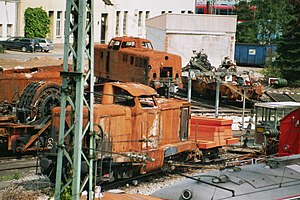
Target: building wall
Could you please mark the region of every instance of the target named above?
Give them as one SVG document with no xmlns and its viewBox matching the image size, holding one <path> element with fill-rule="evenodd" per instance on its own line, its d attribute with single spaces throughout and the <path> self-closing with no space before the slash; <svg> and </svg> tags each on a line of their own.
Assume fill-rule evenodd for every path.
<svg viewBox="0 0 300 200">
<path fill-rule="evenodd" d="M 168 13 L 193 13 L 195 8 L 195 0 L 153 0 L 149 1 L 143 0 L 110 0 L 115 5 L 111 6 L 106 6 L 102 0 L 94 0 L 94 37 L 96 43 L 108 43 L 111 38 L 115 36 L 129 36 L 146 37 L 146 33 L 145 22 L 146 18 L 150 18 L 161 14 L 165 12 Z M 60 34 L 55 33 L 63 30 L 64 27 L 66 0 L 24 0 L 19 2 L 19 18 L 18 35 L 24 35 L 24 13 L 27 7 L 42 7 L 50 16 L 52 24 L 51 25 L 51 29 L 50 38 L 56 43 L 63 43 L 63 32 Z M 62 12 L 62 18 L 58 20 L 59 12 Z"/>
<path fill-rule="evenodd" d="M 1 1 L 0 2 L 0 40 L 4 40 L 7 39 L 7 38 L 15 35 L 17 19 L 16 16 L 16 3 L 12 3 Z"/>
<path fill-rule="evenodd" d="M 164 14 L 166 15 L 157 16 L 146 21 L 146 25 L 149 35 L 147 31 L 147 38 L 152 41 L 154 46 L 159 50 L 177 54 L 182 57 L 182 66 L 186 66 L 186 65 L 193 54 L 193 50 L 199 51 L 203 49 L 212 65 L 218 67 L 221 63 L 222 57 L 229 56 L 233 61 L 234 57 L 235 36 L 236 28 L 236 22 L 237 18 L 236 16 L 206 15 L 170 14 Z M 165 35 L 161 33 L 165 31 Z M 165 43 L 161 44 L 162 40 Z M 165 38 L 158 38 L 163 37 Z"/>
</svg>

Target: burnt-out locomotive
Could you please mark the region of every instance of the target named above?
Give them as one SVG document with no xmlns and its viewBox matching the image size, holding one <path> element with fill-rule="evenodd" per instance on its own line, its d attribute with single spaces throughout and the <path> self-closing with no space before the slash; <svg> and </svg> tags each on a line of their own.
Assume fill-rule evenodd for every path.
<svg viewBox="0 0 300 200">
<path fill-rule="evenodd" d="M 184 76 L 182 77 L 184 86 L 184 88 L 188 88 L 187 84 L 189 78 L 187 74 L 188 72 L 190 74 L 192 81 L 191 89 L 194 96 L 199 95 L 203 97 L 213 97 L 216 95 L 217 85 L 217 80 L 220 85 L 219 92 L 220 97 L 224 100 L 235 101 L 240 101 L 244 98 L 250 101 L 256 101 L 261 99 L 264 89 L 264 88 L 260 81 L 256 79 L 251 71 L 238 74 L 236 66 L 228 57 L 224 57 L 221 64 L 218 68 L 211 65 L 206 54 L 200 51 L 199 53 L 194 52 L 195 54 L 190 60 L 186 67 L 183 68 L 183 72 Z"/>
<path fill-rule="evenodd" d="M 117 38 L 112 38 L 108 45 L 104 44 L 95 45 L 94 52 L 94 72 L 99 82 L 108 81 L 136 82 L 148 85 L 156 89 L 160 93 L 164 94 L 167 87 L 172 91 L 178 87 L 182 87 L 181 80 L 181 74 L 182 70 L 181 61 L 181 57 L 177 55 L 159 51 L 153 49 L 151 42 L 149 40 L 135 37 L 115 37 Z"/>
<path fill-rule="evenodd" d="M 208 131 L 195 130 L 196 126 L 190 128 L 190 104 L 186 101 L 170 98 L 157 98 L 157 92 L 152 88 L 143 84 L 133 83 L 127 83 L 111 82 L 95 86 L 95 92 L 102 94 L 101 103 L 97 97 L 94 106 L 94 118 L 95 130 L 97 134 L 97 148 L 95 157 L 98 159 L 97 164 L 98 182 L 111 181 L 116 179 L 127 178 L 138 174 L 142 174 L 157 170 L 165 166 L 168 161 L 179 161 L 183 162 L 189 160 L 202 159 L 201 149 L 212 149 L 217 148 L 217 145 L 222 145 L 237 142 L 237 140 L 232 140 L 232 134 L 225 135 L 222 131 L 222 138 L 217 139 L 226 143 L 221 143 L 209 142 Z M 51 180 L 54 181 L 56 164 L 56 144 L 60 123 L 60 107 L 53 108 L 51 132 L 54 143 L 51 152 L 46 154 L 41 160 L 41 168 L 43 173 L 49 175 Z M 67 108 L 66 127 L 70 124 L 70 114 Z M 66 138 L 65 142 L 66 150 L 70 148 L 72 144 Z M 88 122 L 87 108 L 84 111 L 84 123 Z M 213 133 L 220 129 L 225 132 L 225 128 L 218 127 L 214 127 Z M 82 170 L 86 169 L 86 163 L 82 162 Z M 88 139 L 83 139 L 83 146 L 87 143 Z M 190 134 L 191 130 L 198 133 Z M 199 127 L 204 128 L 199 122 Z"/>
</svg>

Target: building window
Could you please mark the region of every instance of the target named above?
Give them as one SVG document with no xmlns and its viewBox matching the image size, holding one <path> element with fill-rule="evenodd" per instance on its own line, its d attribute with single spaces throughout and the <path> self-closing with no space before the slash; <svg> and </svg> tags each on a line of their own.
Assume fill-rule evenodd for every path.
<svg viewBox="0 0 300 200">
<path fill-rule="evenodd" d="M 127 33 L 127 25 L 128 11 L 124 11 L 123 26 L 123 35 L 126 35 Z"/>
<path fill-rule="evenodd" d="M 142 11 L 139 11 L 138 18 L 138 27 L 141 27 L 142 25 Z"/>
<path fill-rule="evenodd" d="M 119 31 L 120 21 L 120 11 L 117 11 L 116 14 L 116 27 L 115 34 L 118 35 L 119 35 Z"/>
<path fill-rule="evenodd" d="M 181 14 L 184 14 L 185 12 L 185 10 L 181 10 Z"/>
<path fill-rule="evenodd" d="M 150 11 L 146 11 L 146 14 L 145 19 L 148 19 L 150 16 Z"/>
<path fill-rule="evenodd" d="M 62 23 L 61 25 L 62 19 L 62 11 L 57 11 L 56 27 L 56 35 L 57 37 L 61 37 L 61 27 Z"/>
<path fill-rule="evenodd" d="M 172 11 L 168 11 L 168 13 L 172 13 Z"/>
<path fill-rule="evenodd" d="M 190 10 L 188 10 L 188 14 L 192 14 L 194 13 Z"/>
<path fill-rule="evenodd" d="M 3 37 L 3 26 L 4 25 L 0 24 L 0 37 Z"/>
<path fill-rule="evenodd" d="M 161 14 L 163 14 L 167 11 L 161 11 Z"/>
<path fill-rule="evenodd" d="M 13 35 L 13 25 L 11 24 L 7 24 L 7 37 L 12 37 Z"/>
</svg>

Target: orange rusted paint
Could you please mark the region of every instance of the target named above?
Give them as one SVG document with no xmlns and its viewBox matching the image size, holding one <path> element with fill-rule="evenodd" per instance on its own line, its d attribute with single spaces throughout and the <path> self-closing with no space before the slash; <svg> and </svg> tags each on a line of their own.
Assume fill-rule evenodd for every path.
<svg viewBox="0 0 300 200">
<path fill-rule="evenodd" d="M 156 98 L 156 91 L 148 86 L 137 83 L 117 83 L 112 82 L 104 84 L 104 87 L 96 86 L 103 91 L 95 91 L 102 93 L 101 105 L 98 103 L 94 104 L 94 117 L 95 131 L 98 132 L 100 126 L 105 134 L 103 145 L 110 148 L 105 150 L 108 152 L 111 151 L 118 154 L 112 154 L 112 158 L 114 162 L 132 162 L 139 166 L 141 173 L 148 172 L 161 168 L 164 162 L 165 150 L 170 144 L 175 148 L 177 153 L 196 150 L 196 143 L 189 141 L 185 141 L 188 136 L 188 127 L 186 131 L 186 138 L 182 138 L 182 129 L 181 127 L 183 123 L 181 117 L 184 108 L 187 109 L 186 118 L 185 122 L 187 127 L 189 122 L 189 116 L 190 104 L 185 101 L 181 100 L 160 98 Z M 52 116 L 52 128 L 58 132 L 59 128 L 60 108 L 54 108 Z M 87 124 L 88 116 L 88 111 L 85 107 L 84 112 L 83 128 Z M 66 121 L 70 125 L 70 107 L 68 107 Z"/>
<path fill-rule="evenodd" d="M 92 198 L 95 200 L 161 200 L 163 199 L 159 198 L 151 196 L 144 195 L 138 194 L 133 194 L 119 193 L 115 193 L 105 192 L 101 194 L 101 197 L 97 198 Z M 85 196 L 81 196 L 80 200 L 87 200 L 87 197 Z"/>
<path fill-rule="evenodd" d="M 145 39 L 132 37 L 118 37 L 112 39 L 108 45 L 100 44 L 102 45 L 95 45 L 94 52 L 95 52 L 94 61 L 95 65 L 94 70 L 96 76 L 102 80 L 110 80 L 126 82 L 137 82 L 152 86 L 156 89 L 165 86 L 169 83 L 182 87 L 181 78 L 181 73 L 182 69 L 181 62 L 181 57 L 177 55 L 159 51 L 153 50 L 150 41 Z"/>
<path fill-rule="evenodd" d="M 233 138 L 232 128 L 231 128 L 233 121 L 233 120 L 219 118 L 215 118 L 199 117 L 195 116 L 191 118 L 190 135 L 190 139 L 195 141 L 196 139 L 198 148 L 205 149 L 209 149 L 215 147 L 222 146 L 230 144 L 234 144 L 238 142 L 238 138 Z"/>
<path fill-rule="evenodd" d="M 137 83 L 129 83 L 109 82 L 101 86 L 97 85 L 95 88 L 95 93 L 101 93 L 102 97 L 99 103 L 94 104 L 94 129 L 97 134 L 101 134 L 101 129 L 103 132 L 101 138 L 103 138 L 102 145 L 102 151 L 98 151 L 98 158 L 111 158 L 115 167 L 119 164 L 126 165 L 130 164 L 129 170 L 134 169 L 141 174 L 146 173 L 162 168 L 167 160 L 179 155 L 193 155 L 200 150 L 214 148 L 234 142 L 231 129 L 232 120 L 218 119 L 213 119 L 197 117 L 191 119 L 190 114 L 190 108 L 191 104 L 183 100 L 175 99 L 158 98 L 155 91 L 148 86 Z M 52 116 L 52 127 L 58 134 L 60 119 L 60 108 L 54 108 Z M 84 107 L 83 120 L 83 129 L 88 124 L 88 110 Z M 66 123 L 70 126 L 70 105 L 67 109 Z"/>
<path fill-rule="evenodd" d="M 60 71 L 62 70 L 62 66 L 48 66 L 44 67 L 35 67 L 31 68 L 13 69 L 8 69 L 1 72 L 0 73 L 0 85 L 4 86 L 6 87 L 0 87 L 0 100 L 3 101 L 7 100 L 7 101 L 11 102 L 19 100 L 18 98 L 23 91 L 26 86 L 30 83 L 40 81 L 50 81 L 54 82 L 61 83 Z"/>
</svg>

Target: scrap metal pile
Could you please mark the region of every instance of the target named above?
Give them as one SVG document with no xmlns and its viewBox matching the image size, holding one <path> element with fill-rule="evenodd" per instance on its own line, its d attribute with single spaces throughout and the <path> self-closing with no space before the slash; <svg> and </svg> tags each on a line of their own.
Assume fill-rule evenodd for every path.
<svg viewBox="0 0 300 200">
<path fill-rule="evenodd" d="M 192 78 L 192 91 L 194 95 L 196 94 L 206 96 L 215 96 L 216 92 L 216 81 L 220 82 L 220 96 L 224 99 L 238 101 L 242 100 L 244 91 L 245 89 L 245 98 L 250 101 L 255 100 L 259 100 L 263 93 L 264 88 L 260 81 L 254 77 L 254 73 L 252 71 L 246 72 L 242 74 L 237 74 L 237 69 L 235 64 L 227 57 L 224 58 L 219 68 L 212 66 L 211 65 L 206 54 L 202 52 L 196 53 L 194 52 L 195 56 L 192 56 L 187 66 L 183 68 L 183 72 L 190 74 L 182 78 L 186 89 L 189 76 Z"/>
</svg>

